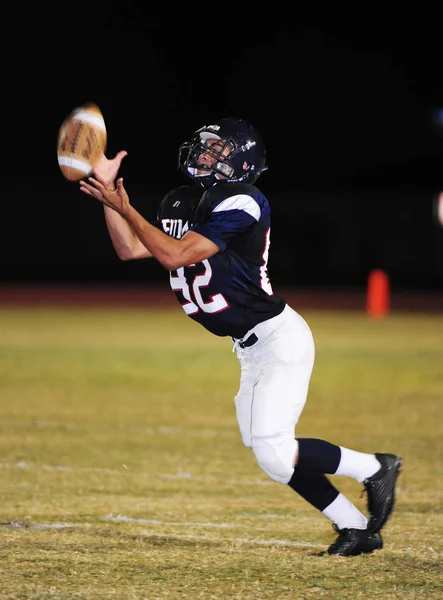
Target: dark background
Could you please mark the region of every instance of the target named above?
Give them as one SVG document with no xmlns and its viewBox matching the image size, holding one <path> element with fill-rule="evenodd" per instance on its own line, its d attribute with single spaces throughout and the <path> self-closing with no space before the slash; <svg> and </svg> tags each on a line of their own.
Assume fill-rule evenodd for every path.
<svg viewBox="0 0 443 600">
<path fill-rule="evenodd" d="M 116 257 L 105 227 L 101 205 L 80 193 L 78 185 L 66 182 L 58 169 L 55 148 L 59 125 L 72 109 L 88 100 L 98 103 L 105 117 L 108 133 L 108 157 L 122 149 L 129 151 L 121 171 L 132 202 L 147 218 L 154 218 L 159 201 L 169 189 L 186 181 L 176 170 L 178 147 L 195 129 L 225 116 L 242 117 L 255 125 L 266 140 L 269 169 L 257 182 L 270 201 L 273 215 L 269 268 L 272 282 L 289 286 L 364 286 L 371 268 L 383 268 L 396 288 L 443 290 L 443 229 L 433 216 L 433 202 L 443 185 L 443 134 L 434 115 L 443 105 L 442 38 L 437 16 L 424 26 L 362 26 L 362 20 L 337 27 L 285 27 L 266 18 L 259 24 L 236 14 L 206 21 L 185 20 L 186 14 L 153 20 L 148 3 L 107 4 L 100 8 L 76 7 L 23 6 L 9 2 L 3 82 L 4 120 L 8 134 L 5 149 L 7 166 L 1 241 L 1 282 L 143 282 L 166 281 L 166 271 L 155 261 L 122 262 Z"/>
</svg>

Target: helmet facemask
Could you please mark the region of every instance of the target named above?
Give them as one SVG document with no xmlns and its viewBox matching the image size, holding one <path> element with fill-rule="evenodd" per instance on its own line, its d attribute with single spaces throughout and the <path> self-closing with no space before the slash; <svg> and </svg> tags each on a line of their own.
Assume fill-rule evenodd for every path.
<svg viewBox="0 0 443 600">
<path fill-rule="evenodd" d="M 223 139 L 216 135 L 205 132 L 196 132 L 191 141 L 183 144 L 180 148 L 179 162 L 183 165 L 192 178 L 198 178 L 203 186 L 212 185 L 216 180 L 227 179 L 231 179 L 235 174 L 234 168 L 229 160 L 235 155 L 236 149 L 235 142 L 231 139 Z M 205 162 L 202 158 L 203 155 L 211 159 L 215 162 Z M 217 140 L 208 146 L 208 139 Z M 211 181 L 205 181 L 209 176 Z"/>
</svg>

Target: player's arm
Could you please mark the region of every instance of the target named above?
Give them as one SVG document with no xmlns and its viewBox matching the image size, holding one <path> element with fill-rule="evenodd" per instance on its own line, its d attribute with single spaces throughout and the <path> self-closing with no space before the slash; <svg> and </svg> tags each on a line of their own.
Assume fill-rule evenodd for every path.
<svg viewBox="0 0 443 600">
<path fill-rule="evenodd" d="M 143 245 L 167 270 L 172 271 L 187 265 L 199 262 L 217 253 L 220 249 L 216 244 L 204 236 L 192 231 L 187 232 L 182 238 L 178 240 L 168 235 L 143 218 L 135 208 L 130 205 L 128 196 L 123 186 L 123 180 L 119 178 L 116 190 L 110 190 L 97 180 L 92 177 L 88 178 L 89 183 L 82 181 L 80 187 L 83 192 L 94 197 L 111 209 L 117 211 Z"/>
<path fill-rule="evenodd" d="M 116 252 L 120 259 L 127 260 L 146 258 L 153 256 L 140 241 L 126 220 L 115 210 L 108 206 L 104 205 L 105 220 L 112 243 Z M 121 151 L 117 153 L 113 159 L 109 159 L 103 154 L 97 162 L 94 168 L 94 175 L 102 184 L 107 190 L 115 190 L 115 180 L 122 161 L 127 155 L 127 151 Z"/>
<path fill-rule="evenodd" d="M 147 221 L 131 206 L 130 207 L 124 217 L 136 233 L 138 237 L 155 258 L 169 271 L 173 271 L 181 267 L 200 262 L 219 252 L 219 247 L 213 242 L 204 236 L 192 231 L 188 231 L 181 239 L 176 239 L 163 232 Z"/>
<path fill-rule="evenodd" d="M 151 253 L 139 239 L 127 221 L 116 211 L 108 206 L 104 205 L 105 220 L 111 240 L 118 257 L 122 260 L 132 260 L 152 257 Z"/>
</svg>

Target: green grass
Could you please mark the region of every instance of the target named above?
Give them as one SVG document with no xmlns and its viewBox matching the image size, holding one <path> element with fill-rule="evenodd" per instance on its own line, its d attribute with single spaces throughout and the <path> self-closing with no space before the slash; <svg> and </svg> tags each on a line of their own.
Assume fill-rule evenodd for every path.
<svg viewBox="0 0 443 600">
<path fill-rule="evenodd" d="M 303 312 L 315 335 L 317 354 L 308 401 L 296 431 L 299 436 L 314 436 L 363 451 L 392 451 L 404 457 L 395 513 L 384 530 L 385 549 L 373 555 L 348 558 L 314 556 L 335 538 L 330 523 L 289 489 L 268 479 L 258 468 L 250 451 L 242 446 L 233 403 L 239 380 L 239 367 L 229 339 L 213 337 L 178 309 L 0 309 L 0 599 L 120 600 L 163 599 L 336 599 L 377 598 L 386 600 L 443 598 L 443 314 L 394 314 L 379 322 L 357 312 Z M 366 511 L 360 483 L 338 476 L 332 480 L 361 510 Z"/>
</svg>

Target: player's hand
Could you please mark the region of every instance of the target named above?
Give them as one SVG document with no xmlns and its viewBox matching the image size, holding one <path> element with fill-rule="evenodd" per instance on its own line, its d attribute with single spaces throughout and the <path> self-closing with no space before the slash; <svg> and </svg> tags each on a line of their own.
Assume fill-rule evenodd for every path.
<svg viewBox="0 0 443 600">
<path fill-rule="evenodd" d="M 119 178 L 116 183 L 116 187 L 114 190 L 106 188 L 102 183 L 93 177 L 89 177 L 87 181 L 80 181 L 80 190 L 86 194 L 94 197 L 106 206 L 110 207 L 123 216 L 126 214 L 131 205 L 130 204 L 128 195 L 123 185 L 123 178 Z"/>
<path fill-rule="evenodd" d="M 103 154 L 97 162 L 93 170 L 94 177 L 103 184 L 105 188 L 111 189 L 115 189 L 115 185 L 114 183 L 121 165 L 122 160 L 127 156 L 127 151 L 121 151 L 117 153 L 113 159 L 109 159 Z"/>
</svg>

